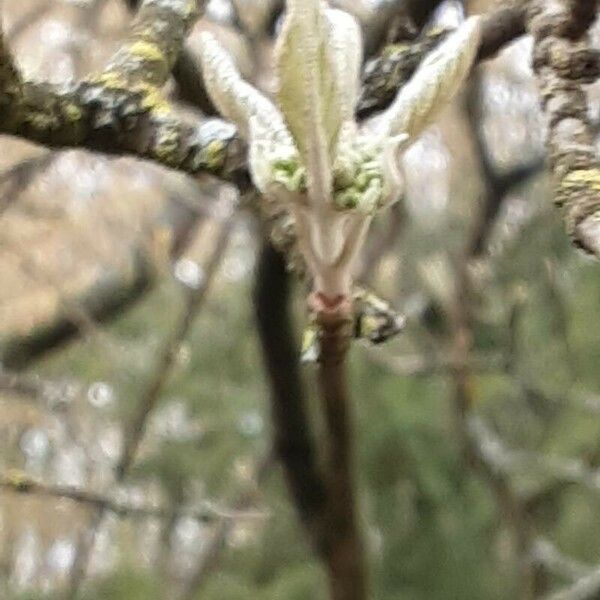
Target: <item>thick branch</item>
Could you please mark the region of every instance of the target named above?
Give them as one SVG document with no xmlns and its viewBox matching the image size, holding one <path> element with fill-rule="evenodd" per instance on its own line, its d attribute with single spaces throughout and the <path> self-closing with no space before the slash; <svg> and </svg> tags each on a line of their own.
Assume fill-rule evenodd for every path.
<svg viewBox="0 0 600 600">
<path fill-rule="evenodd" d="M 600 259 L 600 162 L 596 151 L 593 130 L 589 116 L 587 95 L 583 86 L 597 80 L 600 75 L 600 51 L 592 48 L 587 34 L 597 15 L 599 0 L 536 0 L 529 5 L 528 28 L 534 39 L 534 52 L 533 63 L 549 128 L 547 144 L 550 165 L 554 178 L 556 203 L 563 207 L 567 229 L 575 245 Z"/>
<path fill-rule="evenodd" d="M 390 104 L 399 89 L 409 80 L 424 57 L 447 36 L 448 31 L 435 30 L 426 34 L 414 43 L 393 45 L 385 48 L 380 57 L 369 62 L 364 71 L 362 88 L 358 106 L 358 114 L 362 117 L 366 117 Z M 521 3 L 512 6 L 499 8 L 484 17 L 482 39 L 478 55 L 480 61 L 492 58 L 506 45 L 525 33 L 525 10 Z"/>
<path fill-rule="evenodd" d="M 309 538 L 317 550 L 322 554 L 325 546 L 324 535 L 325 485 L 318 468 L 314 443 L 311 436 L 304 389 L 299 368 L 299 354 L 290 314 L 290 277 L 287 272 L 284 257 L 269 243 L 265 243 L 261 252 L 256 277 L 254 300 L 258 330 L 270 387 L 271 412 L 274 430 L 274 449 L 283 466 L 288 486 L 300 517 L 309 534 Z"/>
<path fill-rule="evenodd" d="M 46 83 L 24 81 L 16 70 L 7 47 L 0 34 L 0 132 L 19 136 L 53 147 L 79 147 L 111 153 L 132 154 L 193 174 L 205 172 L 227 177 L 244 165 L 245 156 L 234 127 L 219 120 L 188 122 L 182 120 L 162 97 L 160 89 L 166 81 L 182 46 L 184 35 L 197 17 L 194 0 L 145 0 L 134 22 L 131 35 L 116 53 L 104 72 L 77 84 L 57 86 Z"/>
</svg>

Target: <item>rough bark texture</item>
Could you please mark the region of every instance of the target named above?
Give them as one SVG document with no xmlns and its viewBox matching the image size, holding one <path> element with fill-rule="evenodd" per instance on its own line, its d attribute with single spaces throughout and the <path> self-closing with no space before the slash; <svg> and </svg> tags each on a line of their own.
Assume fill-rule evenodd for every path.
<svg viewBox="0 0 600 600">
<path fill-rule="evenodd" d="M 161 90 L 174 65 L 186 34 L 198 15 L 195 0 L 146 0 L 141 6 L 129 37 L 115 54 L 106 71 L 76 84 L 58 86 L 47 83 L 23 81 L 0 34 L 0 132 L 19 136 L 53 147 L 81 147 L 112 153 L 127 153 L 153 160 L 168 167 L 194 173 L 206 172 L 225 177 L 231 175 L 245 163 L 245 153 L 233 126 L 219 120 L 184 122 L 162 97 Z"/>
<path fill-rule="evenodd" d="M 409 80 L 424 57 L 448 35 L 449 30 L 431 30 L 414 42 L 390 45 L 382 52 L 381 56 L 369 62 L 364 71 L 360 98 L 358 104 L 358 114 L 363 118 L 388 106 L 394 98 L 399 88 Z M 484 17 L 481 45 L 478 54 L 478 60 L 486 60 L 494 57 L 504 46 L 525 33 L 525 7 L 521 3 L 499 8 Z"/>
<path fill-rule="evenodd" d="M 600 258 L 600 162 L 594 146 L 594 138 L 589 116 L 587 95 L 584 86 L 597 80 L 600 73 L 600 51 L 591 47 L 588 32 L 598 13 L 598 0 L 536 0 L 530 4 L 528 16 L 528 28 L 534 39 L 533 63 L 549 128 L 547 141 L 549 162 L 554 179 L 556 203 L 563 208 L 567 229 L 575 245 Z"/>
</svg>

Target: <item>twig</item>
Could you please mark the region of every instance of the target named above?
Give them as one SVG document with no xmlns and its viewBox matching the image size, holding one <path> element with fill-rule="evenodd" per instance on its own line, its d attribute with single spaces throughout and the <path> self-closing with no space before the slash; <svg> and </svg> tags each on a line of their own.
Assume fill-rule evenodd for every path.
<svg viewBox="0 0 600 600">
<path fill-rule="evenodd" d="M 179 596 L 179 600 L 192 600 L 196 597 L 206 580 L 208 575 L 216 566 L 228 539 L 236 520 L 222 518 L 217 521 L 210 538 L 202 552 L 193 574 Z M 272 471 L 273 463 L 273 457 L 269 452 L 256 463 L 252 475 L 241 484 L 240 488 L 235 494 L 231 504 L 235 511 L 245 511 L 255 495 L 257 489 L 261 486 Z"/>
<path fill-rule="evenodd" d="M 0 188 L 2 191 L 0 195 L 0 216 L 16 201 L 34 179 L 50 167 L 55 158 L 54 152 L 45 152 L 43 153 L 26 159 L 19 162 L 8 169 L 0 173 Z"/>
<path fill-rule="evenodd" d="M 121 479 L 129 469 L 135 456 L 144 431 L 148 416 L 153 409 L 171 373 L 178 351 L 190 332 L 195 319 L 203 304 L 229 243 L 233 225 L 233 221 L 229 220 L 222 226 L 213 251 L 204 271 L 204 278 L 199 288 L 188 290 L 185 307 L 172 333 L 166 342 L 152 371 L 151 377 L 146 385 L 136 412 L 130 424 L 128 433 L 125 437 L 124 447 L 122 457 L 117 469 L 117 478 Z"/>
<path fill-rule="evenodd" d="M 228 220 L 221 228 L 217 242 L 205 270 L 205 276 L 199 288 L 188 290 L 184 308 L 179 316 L 175 329 L 168 337 L 140 397 L 135 414 L 127 427 L 122 454 L 115 472 L 116 482 L 121 482 L 129 471 L 144 433 L 147 421 L 158 400 L 171 372 L 178 351 L 188 335 L 207 294 L 228 244 L 233 224 L 232 220 Z M 76 559 L 72 568 L 68 598 L 75 598 L 85 575 L 90 556 L 98 529 L 104 517 L 105 511 L 100 509 L 93 517 L 89 527 L 80 541 Z"/>
<path fill-rule="evenodd" d="M 21 472 L 15 472 L 6 474 L 0 474 L 0 488 L 15 493 L 25 495 L 43 496 L 58 499 L 65 499 L 87 505 L 96 509 L 113 513 L 120 517 L 169 519 L 173 517 L 179 518 L 186 517 L 203 522 L 211 522 L 226 520 L 236 520 L 254 518 L 263 518 L 265 514 L 261 513 L 234 510 L 230 511 L 218 508 L 210 502 L 205 502 L 204 508 L 174 511 L 160 506 L 139 506 L 119 501 L 108 496 L 80 488 L 45 484 L 34 479 Z"/>
<path fill-rule="evenodd" d="M 525 163 L 518 165 L 505 173 L 500 173 L 491 158 L 488 145 L 485 141 L 481 125 L 483 118 L 481 106 L 482 83 L 480 69 L 475 69 L 468 83 L 465 104 L 467 119 L 476 147 L 476 156 L 479 162 L 479 168 L 483 176 L 484 192 L 479 216 L 471 231 L 471 239 L 467 250 L 470 256 L 474 257 L 479 256 L 486 250 L 485 246 L 504 203 L 511 191 L 527 183 L 530 179 L 543 170 L 545 163 L 545 157 L 536 157 Z"/>
<path fill-rule="evenodd" d="M 582 461 L 578 460 L 546 455 L 520 450 L 508 449 L 497 436 L 479 419 L 472 417 L 469 421 L 469 430 L 479 449 L 480 455 L 491 465 L 498 470 L 507 473 L 530 473 L 534 471 L 546 474 L 560 480 L 571 483 L 576 483 L 596 494 L 600 493 L 600 471 L 591 469 Z"/>
<path fill-rule="evenodd" d="M 546 539 L 538 539 L 535 543 L 532 552 L 532 559 L 536 562 L 542 565 L 551 573 L 573 580 L 577 580 L 590 574 L 593 569 L 588 565 L 583 564 L 573 558 L 563 555 L 553 543 Z"/>
<path fill-rule="evenodd" d="M 596 600 L 600 591 L 600 568 L 598 568 L 591 573 L 583 577 L 570 586 L 556 593 L 548 595 L 544 600 Z"/>
</svg>

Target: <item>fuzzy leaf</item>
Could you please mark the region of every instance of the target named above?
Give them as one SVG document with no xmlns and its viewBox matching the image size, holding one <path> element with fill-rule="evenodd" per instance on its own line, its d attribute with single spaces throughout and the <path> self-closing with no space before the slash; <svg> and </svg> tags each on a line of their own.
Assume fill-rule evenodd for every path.
<svg viewBox="0 0 600 600">
<path fill-rule="evenodd" d="M 326 17 L 329 29 L 329 43 L 332 65 L 334 72 L 336 100 L 335 104 L 338 108 L 340 123 L 354 120 L 355 104 L 359 93 L 362 58 L 362 36 L 360 28 L 355 18 L 345 11 L 331 9 L 326 11 Z"/>
<path fill-rule="evenodd" d="M 289 137 L 281 114 L 273 103 L 251 85 L 242 79 L 232 59 L 211 33 L 203 32 L 201 36 L 201 56 L 203 77 L 209 94 L 220 113 L 226 118 L 235 123 L 243 137 L 248 140 L 249 134 L 250 118 L 256 117 L 270 127 L 277 136 Z"/>
<path fill-rule="evenodd" d="M 249 164 L 253 182 L 262 193 L 266 193 L 277 183 L 281 184 L 290 191 L 296 191 L 304 185 L 303 171 L 296 148 L 279 111 L 272 102 L 241 78 L 232 60 L 210 33 L 203 33 L 202 38 L 202 51 L 203 73 L 207 89 L 216 106 L 223 116 L 234 122 L 249 145 Z"/>
<path fill-rule="evenodd" d="M 329 28 L 323 0 L 288 0 L 286 17 L 277 48 L 277 61 L 279 80 L 278 102 L 307 169 L 309 195 L 314 201 L 325 203 L 329 197 L 331 189 L 331 165 L 341 123 L 339 106 L 335 103 L 337 98 L 335 77 L 336 73 L 328 46 Z"/>
<path fill-rule="evenodd" d="M 388 136 L 406 133 L 413 139 L 421 133 L 435 118 L 440 110 L 444 108 L 456 94 L 471 68 L 480 44 L 480 17 L 470 17 L 439 46 L 427 56 L 409 82 L 401 89 L 392 105 L 375 121 L 375 128 L 381 135 Z"/>
</svg>

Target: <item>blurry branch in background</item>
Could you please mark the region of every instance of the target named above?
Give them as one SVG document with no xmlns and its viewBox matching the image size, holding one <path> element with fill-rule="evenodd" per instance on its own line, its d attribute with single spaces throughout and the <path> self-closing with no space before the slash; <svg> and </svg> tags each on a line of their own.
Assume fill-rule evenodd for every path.
<svg viewBox="0 0 600 600">
<path fill-rule="evenodd" d="M 539 569 L 530 561 L 530 554 L 534 538 L 534 534 L 531 522 L 521 498 L 507 475 L 488 460 L 487 455 L 482 452 L 477 438 L 473 437 L 471 425 L 473 408 L 477 402 L 475 392 L 475 376 L 469 364 L 473 348 L 475 329 L 474 314 L 474 297 L 476 290 L 471 277 L 469 260 L 464 256 L 456 267 L 456 278 L 454 284 L 454 300 L 448 308 L 448 313 L 452 342 L 451 354 L 454 362 L 451 373 L 454 384 L 452 400 L 457 433 L 461 446 L 465 462 L 487 487 L 496 503 L 503 522 L 510 532 L 513 539 L 519 576 L 519 597 L 523 600 L 533 600 L 539 594 L 541 586 Z"/>
<path fill-rule="evenodd" d="M 44 171 L 50 167 L 55 158 L 53 152 L 45 152 L 21 161 L 0 173 L 0 216 L 10 207 L 36 178 L 42 175 Z"/>
<path fill-rule="evenodd" d="M 400 237 L 407 220 L 404 199 L 401 199 L 388 209 L 388 217 L 382 225 L 383 232 L 376 230 L 367 241 L 365 249 L 360 259 L 361 266 L 355 279 L 364 285 L 369 285 L 377 273 L 378 266 L 383 258 L 397 242 Z"/>
<path fill-rule="evenodd" d="M 168 380 L 181 347 L 189 335 L 195 320 L 204 303 L 206 297 L 229 244 L 233 225 L 233 219 L 229 218 L 221 227 L 210 257 L 202 273 L 202 278 L 196 287 L 186 288 L 185 299 L 185 305 L 177 320 L 174 329 L 165 342 L 143 391 L 137 406 L 137 411 L 130 423 L 124 442 L 124 446 L 121 460 L 117 468 L 117 479 L 121 479 L 129 469 L 135 457 L 149 415 L 154 408 Z"/>
<path fill-rule="evenodd" d="M 485 250 L 494 223 L 502 203 L 512 187 L 520 184 L 540 168 L 539 160 L 515 168 L 513 172 L 504 176 L 499 175 L 492 164 L 489 149 L 481 131 L 482 112 L 481 82 L 479 73 L 474 73 L 470 82 L 465 105 L 465 115 L 475 142 L 485 191 L 483 211 L 471 223 L 463 251 L 454 260 L 454 277 L 445 310 L 450 340 L 450 374 L 454 386 L 452 399 L 456 430 L 466 464 L 489 490 L 496 504 L 502 521 L 510 532 L 513 539 L 519 580 L 519 599 L 532 600 L 545 590 L 546 580 L 541 566 L 530 559 L 535 537 L 533 523 L 526 504 L 505 470 L 499 469 L 485 450 L 481 437 L 474 434 L 480 431 L 472 424 L 481 422 L 473 415 L 476 402 L 476 375 L 473 359 L 479 289 L 473 269 L 476 259 Z M 509 365 L 512 356 L 502 358 Z"/>
<path fill-rule="evenodd" d="M 376 348 L 366 347 L 365 352 L 370 361 L 389 372 L 401 377 L 427 377 L 438 374 L 446 374 L 452 369 L 453 359 L 445 353 L 435 356 L 420 354 L 391 355 Z M 504 358 L 501 353 L 486 355 L 474 355 L 469 358 L 469 367 L 477 373 L 496 370 L 504 365 Z"/>
<path fill-rule="evenodd" d="M 203 547 L 192 575 L 182 591 L 181 595 L 176 597 L 180 600 L 194 600 L 207 579 L 208 575 L 215 569 L 235 525 L 237 521 L 223 516 L 214 521 L 214 526 L 210 538 Z M 232 510 L 243 514 L 252 503 L 268 476 L 273 470 L 273 453 L 267 453 L 253 464 L 249 475 L 238 484 L 238 488 L 234 493 L 232 498 L 228 500 L 228 504 L 232 506 Z"/>
<path fill-rule="evenodd" d="M 512 474 L 519 474 L 540 473 L 561 481 L 578 484 L 596 494 L 600 494 L 600 470 L 591 470 L 583 461 L 518 450 L 509 449 L 502 441 L 480 418 L 472 417 L 469 421 L 469 430 L 477 446 L 482 457 L 488 464 L 492 465 L 499 471 Z"/>
<path fill-rule="evenodd" d="M 300 518 L 316 551 L 322 556 L 325 551 L 325 510 L 326 498 L 325 483 L 318 467 L 316 450 L 312 437 L 306 396 L 299 366 L 299 344 L 296 338 L 292 321 L 290 291 L 291 277 L 286 268 L 285 258 L 268 242 L 264 242 L 258 262 L 254 295 L 254 304 L 259 336 L 268 380 L 273 425 L 274 451 L 282 465 L 289 490 Z"/>
<path fill-rule="evenodd" d="M 558 592 L 548 596 L 543 600 L 596 600 L 600 592 L 600 568 L 597 569 L 579 579 L 573 584 Z"/>
<path fill-rule="evenodd" d="M 588 98 L 584 86 L 595 82 L 600 75 L 600 50 L 592 47 L 588 32 L 597 18 L 599 0 L 532 0 L 529 7 L 528 28 L 534 39 L 533 64 L 549 129 L 547 144 L 549 161 L 554 179 L 556 203 L 563 208 L 567 229 L 575 245 L 600 259 L 600 161 L 596 150 L 594 134 L 588 109 Z"/>
<path fill-rule="evenodd" d="M 488 144 L 485 140 L 482 125 L 484 118 L 482 107 L 482 99 L 483 87 L 481 70 L 476 68 L 468 81 L 466 95 L 466 114 L 471 134 L 474 139 L 476 148 L 475 155 L 478 161 L 484 187 L 483 205 L 480 210 L 477 224 L 472 228 L 470 244 L 468 250 L 469 256 L 476 257 L 485 253 L 485 243 L 489 238 L 504 201 L 512 191 L 525 184 L 544 169 L 545 161 L 544 157 L 536 157 L 501 174 L 494 164 Z"/>
<path fill-rule="evenodd" d="M 570 580 L 577 580 L 590 574 L 594 569 L 588 565 L 583 564 L 576 560 L 562 554 L 550 540 L 539 538 L 535 541 L 532 553 L 532 560 L 542 565 L 551 573 Z"/>
<path fill-rule="evenodd" d="M 184 306 L 177 318 L 173 329 L 167 337 L 153 367 L 149 372 L 148 380 L 144 383 L 133 415 L 125 428 L 123 447 L 120 459 L 115 470 L 115 482 L 120 483 L 125 479 L 132 465 L 143 437 L 148 420 L 159 399 L 170 376 L 182 345 L 189 335 L 196 318 L 203 305 L 228 246 L 233 226 L 233 219 L 230 215 L 220 226 L 217 238 L 208 261 L 199 280 L 185 290 Z M 71 573 L 70 598 L 76 597 L 80 586 L 85 576 L 91 552 L 94 545 L 98 529 L 102 522 L 106 511 L 101 508 L 94 516 L 88 529 L 81 538 Z"/>
<path fill-rule="evenodd" d="M 367 64 L 364 73 L 361 94 L 358 104 L 358 115 L 365 117 L 388 106 L 395 96 L 399 87 L 403 86 L 413 74 L 423 58 L 447 36 L 448 31 L 434 31 L 423 33 L 414 43 L 394 45 L 385 48 L 380 57 L 374 59 Z M 478 55 L 478 60 L 486 60 L 492 58 L 505 46 L 525 33 L 525 2 L 516 2 L 506 7 L 500 7 L 484 16 L 481 46 Z"/>
<path fill-rule="evenodd" d="M 76 487 L 45 484 L 34 479 L 22 472 L 11 471 L 5 474 L 0 474 L 0 489 L 17 494 L 51 498 L 59 500 L 68 500 L 86 505 L 104 511 L 110 512 L 120 517 L 137 518 L 154 518 L 163 520 L 172 518 L 174 512 L 170 509 L 158 506 L 149 506 L 133 504 L 120 501 L 112 497 Z M 233 520 L 263 518 L 266 514 L 255 511 L 222 509 L 207 501 L 201 509 L 181 509 L 174 514 L 178 518 L 189 518 L 202 522 L 210 523 Z"/>
<path fill-rule="evenodd" d="M 85 332 L 87 324 L 100 324 L 115 319 L 141 299 L 155 285 L 159 272 L 159 266 L 149 245 L 142 243 L 132 248 L 129 267 L 109 270 L 93 285 L 79 297 L 69 299 L 62 302 L 63 306 L 51 320 L 40 324 L 25 334 L 20 334 L 0 342 L 0 361 L 5 369 L 16 371 L 24 369 L 49 353 L 62 347 Z M 172 193 L 169 206 L 161 217 L 171 233 L 171 258 L 175 259 L 184 251 L 189 239 L 190 230 L 198 223 L 199 216 L 197 211 L 187 207 L 187 202 L 176 193 Z M 40 161 L 50 162 L 55 158 L 51 152 L 38 157 Z M 19 172 L 23 170 L 30 171 L 26 166 L 29 161 L 24 161 L 15 167 Z M 186 214 L 184 219 L 180 214 L 182 210 Z"/>
</svg>

